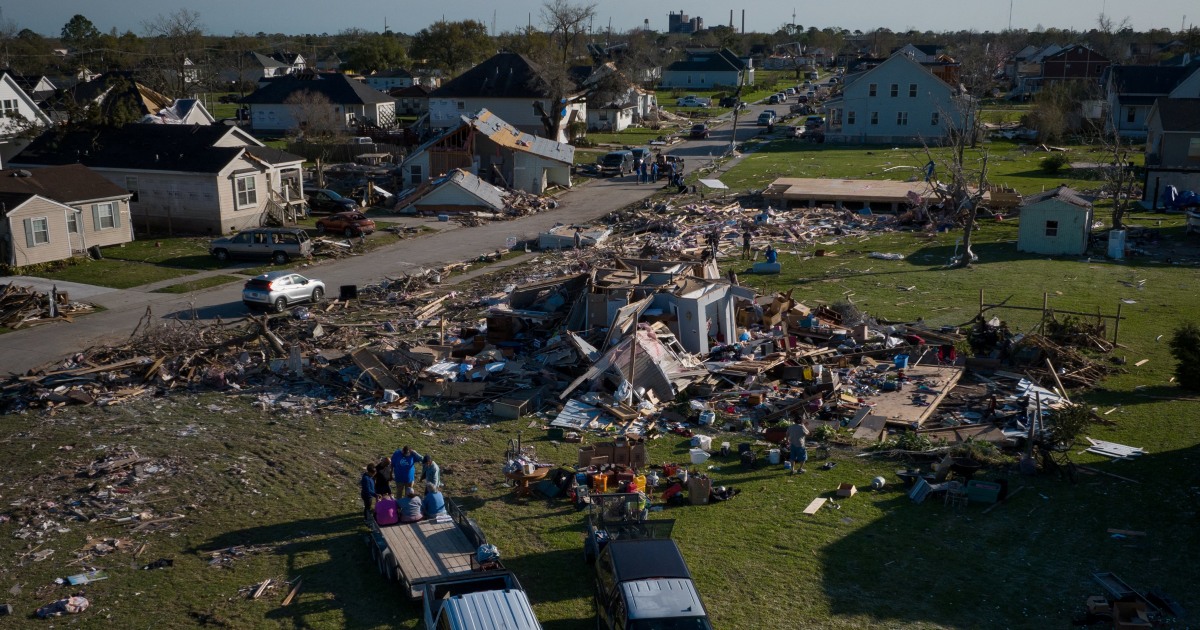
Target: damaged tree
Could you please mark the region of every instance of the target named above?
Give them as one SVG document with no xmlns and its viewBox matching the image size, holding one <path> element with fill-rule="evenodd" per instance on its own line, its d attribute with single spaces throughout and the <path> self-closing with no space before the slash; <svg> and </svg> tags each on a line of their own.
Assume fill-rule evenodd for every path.
<svg viewBox="0 0 1200 630">
<path fill-rule="evenodd" d="M 984 149 L 978 171 L 971 169 L 967 163 L 967 147 L 973 144 L 977 131 L 978 100 L 965 94 L 954 99 L 955 112 L 939 111 L 946 131 L 945 140 L 949 149 L 940 162 L 940 170 L 946 173 L 950 180 L 946 186 L 934 182 L 934 175 L 939 165 L 939 160 L 926 144 L 925 151 L 928 162 L 926 168 L 926 178 L 944 208 L 949 219 L 963 224 L 962 251 L 952 259 L 951 266 L 957 268 L 967 267 L 978 258 L 972 250 L 972 238 L 979 207 L 988 188 L 987 178 L 988 152 Z M 973 190 L 971 184 L 976 182 Z"/>
<path fill-rule="evenodd" d="M 559 140 L 566 117 L 565 106 L 578 90 L 570 73 L 571 62 L 575 57 L 587 26 L 595 16 L 595 4 L 574 4 L 566 0 L 552 0 L 543 4 L 541 14 L 542 20 L 550 32 L 553 44 L 537 62 L 540 66 L 539 76 L 535 79 L 551 96 L 548 103 L 539 100 L 533 103 L 534 110 L 541 119 L 547 138 Z"/>
</svg>

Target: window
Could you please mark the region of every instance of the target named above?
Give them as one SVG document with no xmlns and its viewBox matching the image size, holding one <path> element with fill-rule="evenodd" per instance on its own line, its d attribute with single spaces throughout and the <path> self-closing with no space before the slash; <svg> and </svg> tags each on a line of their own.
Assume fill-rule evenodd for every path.
<svg viewBox="0 0 1200 630">
<path fill-rule="evenodd" d="M 466 109 L 466 106 L 465 101 L 458 101 L 457 104 L 457 109 L 461 111 Z"/>
<path fill-rule="evenodd" d="M 1200 160 L 1200 138 L 1190 138 L 1189 143 L 1187 157 L 1190 160 Z"/>
<path fill-rule="evenodd" d="M 47 244 L 49 243 L 49 228 L 48 219 L 44 217 L 25 219 L 26 241 L 28 247 L 34 247 Z"/>
<path fill-rule="evenodd" d="M 846 116 L 847 124 L 850 125 L 854 125 L 855 123 L 856 115 L 855 111 L 848 111 Z"/>
<path fill-rule="evenodd" d="M 1045 228 L 1045 236 L 1050 237 L 1056 237 L 1058 229 L 1058 221 L 1046 221 Z"/>
<path fill-rule="evenodd" d="M 254 174 L 235 178 L 235 189 L 237 197 L 236 204 L 239 209 L 257 205 L 256 183 Z"/>
<path fill-rule="evenodd" d="M 931 115 L 931 123 L 930 121 L 931 126 L 935 126 L 939 125 L 940 121 L 940 116 L 939 112 L 933 112 Z"/>
<path fill-rule="evenodd" d="M 917 95 L 917 84 L 909 84 L 909 97 L 914 99 Z"/>
<path fill-rule="evenodd" d="M 878 112 L 871 112 L 871 116 L 870 123 L 872 125 L 878 125 Z"/>
<path fill-rule="evenodd" d="M 68 232 L 72 234 L 78 234 L 79 230 L 78 215 L 74 212 L 68 212 L 67 215 L 67 220 Z"/>
<path fill-rule="evenodd" d="M 869 96 L 873 97 L 877 96 L 877 84 L 871 83 L 873 84 L 869 84 Z"/>
<path fill-rule="evenodd" d="M 108 229 L 116 228 L 115 205 L 112 203 L 103 203 L 101 204 L 95 204 L 93 208 L 95 229 L 98 231 Z"/>
<path fill-rule="evenodd" d="M 4 99 L 0 101 L 0 116 L 6 117 L 18 113 L 18 101 L 15 99 Z"/>
<path fill-rule="evenodd" d="M 890 95 L 893 99 L 898 96 L 898 88 L 899 88 L 898 84 L 891 84 L 890 89 Z"/>
<path fill-rule="evenodd" d="M 897 118 L 896 122 L 898 126 L 906 126 L 908 122 L 907 112 L 897 112 Z"/>
<path fill-rule="evenodd" d="M 422 183 L 423 179 L 422 169 L 421 165 L 412 165 L 410 168 L 410 181 L 413 186 L 418 185 Z"/>
<path fill-rule="evenodd" d="M 1126 122 L 1130 123 L 1134 123 L 1136 118 L 1136 109 L 1133 107 L 1129 107 L 1127 110 Z"/>
<path fill-rule="evenodd" d="M 125 184 L 126 190 L 132 194 L 130 202 L 138 202 L 139 192 L 140 192 L 138 178 L 135 176 L 125 176 Z"/>
</svg>

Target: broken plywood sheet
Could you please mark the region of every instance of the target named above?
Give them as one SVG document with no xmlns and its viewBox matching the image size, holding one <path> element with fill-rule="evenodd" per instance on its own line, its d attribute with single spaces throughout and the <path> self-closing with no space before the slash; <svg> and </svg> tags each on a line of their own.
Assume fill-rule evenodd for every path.
<svg viewBox="0 0 1200 630">
<path fill-rule="evenodd" d="M 814 514 L 829 500 L 826 498 L 816 498 L 810 502 L 810 504 L 802 511 L 806 514 Z"/>
<path fill-rule="evenodd" d="M 1096 440 L 1088 437 L 1086 438 L 1091 445 L 1085 452 L 1099 454 L 1116 459 L 1130 459 L 1140 455 L 1147 454 L 1145 450 L 1139 447 L 1132 447 L 1122 444 L 1109 442 L 1101 440 Z"/>
<path fill-rule="evenodd" d="M 887 418 L 878 415 L 868 414 L 863 417 L 854 432 L 853 437 L 856 439 L 872 441 L 879 441 L 883 434 L 887 422 Z"/>
<path fill-rule="evenodd" d="M 924 380 L 937 383 L 937 394 L 926 394 L 922 405 L 914 404 L 913 394 L 917 393 L 912 385 L 896 392 L 883 392 L 869 397 L 869 401 L 873 406 L 873 414 L 885 417 L 889 423 L 908 427 L 915 426 L 920 427 L 933 415 L 944 398 L 955 386 L 964 372 L 964 368 L 956 366 L 942 366 L 910 365 L 906 373 L 915 383 Z"/>
<path fill-rule="evenodd" d="M 921 429 L 916 432 L 924 435 L 935 441 L 942 439 L 950 443 L 961 443 L 969 441 L 985 441 L 997 444 L 1005 442 L 1007 437 L 1001 429 L 993 425 L 987 424 L 980 424 L 976 425 L 965 425 L 952 427 Z"/>
</svg>

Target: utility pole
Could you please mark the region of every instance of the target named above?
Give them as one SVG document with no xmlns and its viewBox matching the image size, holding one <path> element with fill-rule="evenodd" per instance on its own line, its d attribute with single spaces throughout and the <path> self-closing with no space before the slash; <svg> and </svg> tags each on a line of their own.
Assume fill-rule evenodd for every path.
<svg viewBox="0 0 1200 630">
<path fill-rule="evenodd" d="M 1010 7 L 1008 19 L 1008 30 L 1011 31 L 1012 29 L 1012 20 L 1013 4 L 1013 0 L 1010 0 Z"/>
</svg>

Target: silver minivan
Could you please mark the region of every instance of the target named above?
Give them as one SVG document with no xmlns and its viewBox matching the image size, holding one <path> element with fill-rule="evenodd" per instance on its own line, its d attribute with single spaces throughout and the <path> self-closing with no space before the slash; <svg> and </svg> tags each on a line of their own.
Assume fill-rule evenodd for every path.
<svg viewBox="0 0 1200 630">
<path fill-rule="evenodd" d="M 210 244 L 210 254 L 222 262 L 234 258 L 268 258 L 277 264 L 284 264 L 293 259 L 312 257 L 313 244 L 306 231 L 298 228 L 253 228 L 242 231 L 231 237 L 215 239 Z"/>
</svg>

